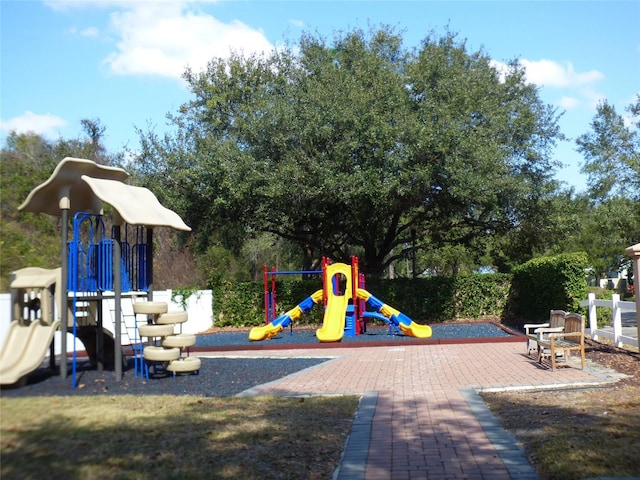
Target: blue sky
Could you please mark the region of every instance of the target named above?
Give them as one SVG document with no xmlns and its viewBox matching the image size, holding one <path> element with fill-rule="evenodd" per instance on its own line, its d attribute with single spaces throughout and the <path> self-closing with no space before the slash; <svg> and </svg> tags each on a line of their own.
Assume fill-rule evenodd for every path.
<svg viewBox="0 0 640 480">
<path fill-rule="evenodd" d="M 168 129 L 165 117 L 191 98 L 180 77 L 186 65 L 199 71 L 212 56 L 226 56 L 231 48 L 249 53 L 275 49 L 287 41 L 296 43 L 304 31 L 331 37 L 334 32 L 389 24 L 403 34 L 405 46 L 414 47 L 431 32 L 442 34 L 447 28 L 465 39 L 471 52 L 482 48 L 499 64 L 517 57 L 526 67 L 528 80 L 540 86 L 540 98 L 564 112 L 560 123 L 562 131 L 572 140 L 588 131 L 598 102 L 605 99 L 621 113 L 640 91 L 640 1 L 376 1 L 309 1 L 203 0 L 199 1 L 151 0 L 0 0 L 0 136 L 3 146 L 9 131 L 32 131 L 50 138 L 78 138 L 82 133 L 80 119 L 97 117 L 106 129 L 105 142 L 109 151 L 136 150 L 138 143 L 135 127 L 163 132 Z M 553 154 L 565 165 L 555 176 L 579 191 L 585 188 L 586 178 L 578 171 L 582 160 L 572 141 L 560 145 Z"/>
</svg>

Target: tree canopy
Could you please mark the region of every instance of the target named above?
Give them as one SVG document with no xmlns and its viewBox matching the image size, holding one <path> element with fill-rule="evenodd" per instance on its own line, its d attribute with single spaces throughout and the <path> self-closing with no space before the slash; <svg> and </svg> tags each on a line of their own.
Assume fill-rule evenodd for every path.
<svg viewBox="0 0 640 480">
<path fill-rule="evenodd" d="M 583 213 L 579 229 L 569 239 L 577 249 L 586 251 L 597 278 L 601 278 L 606 272 L 619 271 L 630 267 L 630 260 L 623 251 L 628 246 L 640 242 L 640 94 L 634 103 L 625 108 L 629 114 L 627 118 L 616 112 L 615 107 L 606 101 L 599 104 L 590 126 L 590 131 L 579 136 L 576 141 L 578 151 L 584 155 L 585 161 L 582 171 L 588 175 L 588 197 L 576 200 L 581 203 Z"/>
<path fill-rule="evenodd" d="M 418 49 L 404 49 L 401 36 L 386 27 L 367 33 L 357 30 L 336 36 L 332 41 L 305 34 L 298 45 L 263 56 L 214 58 L 203 72 L 186 71 L 184 77 L 194 97 L 170 117 L 178 132 L 160 139 L 152 132 L 140 132 L 143 149 L 138 165 L 140 174 L 161 194 L 172 198 L 171 205 L 180 208 L 203 250 L 215 240 L 232 249 L 261 231 L 295 242 L 302 250 L 308 263 L 324 254 L 342 262 L 357 253 L 365 272 L 377 274 L 409 249 L 431 249 L 452 244 L 463 245 L 484 255 L 484 244 L 492 235 L 525 226 L 539 202 L 546 200 L 555 187 L 550 149 L 560 137 L 557 112 L 540 100 L 536 86 L 526 83 L 523 68 L 514 60 L 506 71 L 498 71 L 484 51 L 471 52 L 453 33 L 427 36 Z"/>
<path fill-rule="evenodd" d="M 599 104 L 597 108 L 597 113 L 591 123 L 591 131 L 580 136 L 577 140 L 578 150 L 585 156 L 585 161 L 582 171 L 587 174 L 590 193 L 593 198 L 604 199 L 616 195 L 640 201 L 640 94 L 634 103 L 626 107 L 630 115 L 628 123 L 622 115 L 617 113 L 614 107 L 606 101 Z"/>
<path fill-rule="evenodd" d="M 10 134 L 0 153 L 2 181 L 1 288 L 6 288 L 9 271 L 26 266 L 55 266 L 59 261 L 59 220 L 16 211 L 33 187 L 43 182 L 64 156 L 89 158 L 103 164 L 122 165 L 195 229 L 185 245 L 166 234 L 159 243 L 159 275 L 169 288 L 257 278 L 263 264 L 306 269 L 323 255 L 348 263 L 350 255 L 359 255 L 365 273 L 406 275 L 423 273 L 450 274 L 473 271 L 484 265 L 504 272 L 536 256 L 585 250 L 597 276 L 628 266 L 624 248 L 640 241 L 640 97 L 621 116 L 606 100 L 599 105 L 589 131 L 576 139 L 588 178 L 588 191 L 578 195 L 552 179 L 556 162 L 551 159 L 551 148 L 563 137 L 558 128 L 558 113 L 540 100 L 536 86 L 526 83 L 522 66 L 513 60 L 505 71 L 496 70 L 485 51 L 471 51 L 453 34 L 427 36 L 417 49 L 404 49 L 401 36 L 386 28 L 365 33 L 358 30 L 327 39 L 305 34 L 297 45 L 262 56 L 212 59 L 205 72 L 184 72 L 193 98 L 168 116 L 175 129 L 162 137 L 140 130 L 141 154 L 108 153 L 101 142 L 105 129 L 98 120 L 82 120 L 84 138 L 49 141 L 35 134 Z"/>
</svg>

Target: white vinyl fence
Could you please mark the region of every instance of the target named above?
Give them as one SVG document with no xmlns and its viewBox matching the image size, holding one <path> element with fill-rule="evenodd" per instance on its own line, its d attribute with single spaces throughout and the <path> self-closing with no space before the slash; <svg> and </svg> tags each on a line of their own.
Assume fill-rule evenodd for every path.
<svg viewBox="0 0 640 480">
<path fill-rule="evenodd" d="M 597 340 L 599 336 L 613 341 L 616 346 L 620 347 L 624 344 L 638 347 L 638 326 L 636 306 L 636 302 L 620 301 L 620 295 L 614 293 L 611 300 L 604 300 L 596 299 L 594 293 L 589 293 L 588 299 L 580 302 L 580 306 L 588 307 L 588 317 L 591 336 L 592 340 Z M 612 309 L 612 323 L 611 327 L 599 328 L 597 324 L 597 312 L 596 307 L 607 307 Z M 622 314 L 632 312 L 635 314 L 635 326 L 623 328 L 622 319 Z"/>
<path fill-rule="evenodd" d="M 181 333 L 190 333 L 194 334 L 204 332 L 212 326 L 212 290 L 202 290 L 194 293 L 184 302 L 188 316 L 188 321 L 180 325 Z M 126 345 L 133 343 L 136 317 L 133 312 L 133 306 L 134 298 L 123 295 L 121 302 L 122 315 L 121 344 Z M 12 318 L 11 293 L 0 294 L 0 349 L 4 347 L 4 340 Z M 115 306 L 114 299 L 105 293 L 106 297 L 103 301 L 103 327 L 113 333 L 115 320 L 114 316 Z M 153 291 L 153 300 L 168 303 L 170 311 L 186 310 L 181 303 L 172 302 L 172 290 Z M 73 351 L 74 337 L 68 333 L 67 340 L 67 348 L 69 352 Z M 60 332 L 56 332 L 55 341 L 56 349 L 60 348 Z M 84 349 L 81 343 L 76 344 L 78 349 Z"/>
</svg>

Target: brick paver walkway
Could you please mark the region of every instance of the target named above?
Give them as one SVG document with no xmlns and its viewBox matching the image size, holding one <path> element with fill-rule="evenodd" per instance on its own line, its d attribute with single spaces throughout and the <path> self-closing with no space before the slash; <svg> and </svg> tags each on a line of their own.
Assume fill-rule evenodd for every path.
<svg viewBox="0 0 640 480">
<path fill-rule="evenodd" d="M 419 479 L 537 479 L 512 437 L 502 430 L 477 393 L 477 389 L 552 386 L 598 383 L 609 380 L 603 372 L 590 369 L 561 368 L 554 372 L 540 366 L 525 354 L 525 343 L 469 344 L 344 348 L 321 350 L 288 350 L 222 353 L 214 356 L 285 357 L 334 357 L 330 361 L 247 391 L 243 395 L 273 395 L 364 394 L 340 466 L 335 476 L 338 480 Z"/>
</svg>

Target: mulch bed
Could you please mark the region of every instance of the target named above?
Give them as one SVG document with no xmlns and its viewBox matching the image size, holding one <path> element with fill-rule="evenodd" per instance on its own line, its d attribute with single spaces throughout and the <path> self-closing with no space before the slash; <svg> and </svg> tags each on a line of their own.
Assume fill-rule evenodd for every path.
<svg viewBox="0 0 640 480">
<path fill-rule="evenodd" d="M 620 381 L 619 384 L 633 385 L 640 386 L 640 353 L 623 348 L 619 348 L 611 344 L 598 342 L 585 338 L 585 354 L 587 358 L 600 364 L 607 367 L 630 376 L 630 377 Z"/>
<path fill-rule="evenodd" d="M 133 360 L 130 361 L 121 381 L 116 382 L 114 371 L 107 370 L 99 372 L 89 364 L 89 360 L 82 360 L 77 367 L 77 375 L 76 388 L 72 388 L 73 384 L 70 371 L 67 379 L 62 380 L 57 371 L 52 372 L 49 368 L 41 367 L 28 377 L 27 385 L 2 389 L 1 396 L 6 397 L 92 395 L 112 395 L 123 394 L 146 395 L 190 395 L 210 397 L 224 397 L 233 396 L 253 387 L 279 379 L 296 372 L 325 362 L 329 358 L 288 358 L 284 359 L 256 358 L 202 358 L 201 370 L 199 374 L 180 374 L 175 377 L 160 371 L 151 375 L 149 380 L 134 376 Z"/>
</svg>

